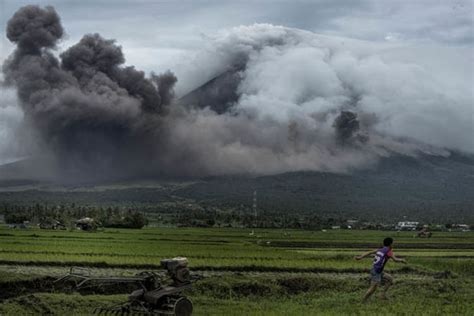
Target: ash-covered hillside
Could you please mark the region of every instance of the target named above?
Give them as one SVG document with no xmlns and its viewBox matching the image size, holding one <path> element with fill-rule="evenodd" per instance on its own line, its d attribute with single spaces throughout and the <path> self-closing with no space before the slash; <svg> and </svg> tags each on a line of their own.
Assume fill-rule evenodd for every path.
<svg viewBox="0 0 474 316">
<path fill-rule="evenodd" d="M 247 175 L 198 178 L 174 178 L 120 179 L 94 182 L 70 183 L 28 179 L 26 176 L 7 180 L 2 176 L 15 169 L 14 164 L 0 168 L 0 200 L 5 203 L 33 204 L 47 202 L 54 204 L 68 204 L 139 207 L 187 202 L 227 210 L 239 208 L 250 209 L 252 204 L 253 192 L 257 190 L 259 210 L 268 215 L 286 213 L 325 216 L 338 216 L 344 218 L 364 218 L 368 220 L 393 221 L 405 217 L 431 222 L 474 222 L 474 161 L 473 157 L 453 153 L 449 158 L 428 156 L 420 158 L 412 158 L 400 156 L 383 159 L 372 169 L 343 174 L 316 172 L 297 172 L 268 176 L 251 176 Z"/>
</svg>

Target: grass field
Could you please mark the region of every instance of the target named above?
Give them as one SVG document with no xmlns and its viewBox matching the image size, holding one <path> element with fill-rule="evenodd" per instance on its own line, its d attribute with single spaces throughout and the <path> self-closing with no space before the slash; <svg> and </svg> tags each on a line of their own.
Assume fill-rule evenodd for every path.
<svg viewBox="0 0 474 316">
<path fill-rule="evenodd" d="M 35 229 L 19 230 L 0 228 L 0 315 L 46 314 L 89 315 L 94 307 L 102 306 L 123 300 L 127 294 L 95 295 L 68 294 L 49 290 L 47 285 L 54 278 L 66 273 L 70 266 L 90 267 L 92 273 L 100 275 L 132 275 L 139 271 L 158 269 L 160 259 L 186 255 L 193 271 L 204 276 L 187 295 L 194 301 L 195 315 L 245 315 L 396 314 L 406 315 L 419 314 L 433 315 L 440 314 L 472 315 L 474 308 L 474 232 L 436 232 L 431 239 L 414 238 L 412 232 L 393 232 L 333 230 L 325 232 L 286 230 L 256 230 L 254 234 L 245 229 L 150 228 L 141 230 L 109 229 L 92 233 L 77 231 L 51 231 Z M 395 239 L 394 250 L 396 254 L 407 259 L 407 265 L 389 262 L 385 269 L 393 274 L 396 282 L 390 293 L 392 298 L 387 302 L 379 300 L 376 295 L 366 305 L 359 302 L 368 285 L 367 274 L 371 264 L 371 259 L 356 261 L 354 255 L 377 247 L 388 234 Z"/>
</svg>

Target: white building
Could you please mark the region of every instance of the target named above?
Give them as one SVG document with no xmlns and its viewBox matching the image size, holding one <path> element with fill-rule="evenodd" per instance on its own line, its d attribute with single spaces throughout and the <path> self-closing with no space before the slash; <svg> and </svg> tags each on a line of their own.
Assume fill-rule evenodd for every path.
<svg viewBox="0 0 474 316">
<path fill-rule="evenodd" d="M 405 221 L 403 222 L 398 222 L 397 226 L 396 227 L 397 230 L 413 231 L 416 230 L 416 229 L 419 224 L 419 222 L 409 221 Z"/>
</svg>

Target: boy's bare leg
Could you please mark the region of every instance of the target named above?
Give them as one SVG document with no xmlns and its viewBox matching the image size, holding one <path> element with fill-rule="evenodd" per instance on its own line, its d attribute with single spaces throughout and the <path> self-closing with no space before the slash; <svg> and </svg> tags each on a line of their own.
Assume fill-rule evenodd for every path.
<svg viewBox="0 0 474 316">
<path fill-rule="evenodd" d="M 364 296 L 363 301 L 364 302 L 366 302 L 375 291 L 378 285 L 378 283 L 372 282 L 369 288 Z"/>
<path fill-rule="evenodd" d="M 381 296 L 382 299 L 387 299 L 387 298 L 386 294 L 388 290 L 393 283 L 393 279 L 391 275 L 387 273 L 384 273 L 384 288 L 382 293 Z"/>
</svg>

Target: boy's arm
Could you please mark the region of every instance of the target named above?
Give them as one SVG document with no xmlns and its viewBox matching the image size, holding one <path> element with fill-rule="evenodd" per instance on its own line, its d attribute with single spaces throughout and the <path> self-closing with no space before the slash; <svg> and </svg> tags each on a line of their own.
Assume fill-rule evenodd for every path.
<svg viewBox="0 0 474 316">
<path fill-rule="evenodd" d="M 360 260 L 368 256 L 375 254 L 377 250 L 374 250 L 370 251 L 358 256 L 355 256 L 356 261 L 357 260 Z"/>
<path fill-rule="evenodd" d="M 407 263 L 405 259 L 396 257 L 397 256 L 393 255 L 391 257 L 393 260 L 394 261 L 398 263 L 402 263 L 406 264 Z"/>
</svg>

